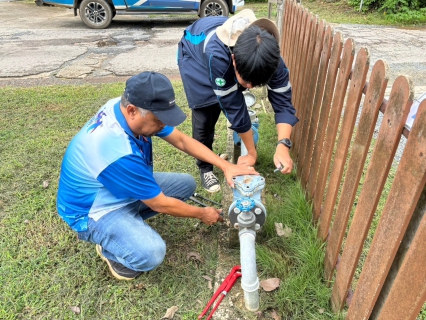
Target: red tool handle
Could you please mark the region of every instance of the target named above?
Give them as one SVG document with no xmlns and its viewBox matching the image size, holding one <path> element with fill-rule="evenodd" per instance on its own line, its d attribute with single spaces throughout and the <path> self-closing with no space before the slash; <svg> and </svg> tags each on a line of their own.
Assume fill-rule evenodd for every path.
<svg viewBox="0 0 426 320">
<path fill-rule="evenodd" d="M 208 320 L 210 320 L 216 310 L 219 306 L 221 302 L 235 283 L 240 276 L 241 278 L 241 273 L 237 273 L 233 274 L 231 279 L 229 279 L 225 288 L 222 292 L 218 300 L 210 314 L 207 319 Z"/>
<path fill-rule="evenodd" d="M 202 312 L 198 317 L 198 319 L 202 319 L 216 299 L 225 288 L 227 283 L 226 281 L 227 277 L 225 280 L 219 287 L 216 291 L 213 296 L 207 304 L 203 311 Z"/>
<path fill-rule="evenodd" d="M 214 313 L 219 306 L 221 302 L 225 296 L 225 294 L 222 294 L 219 298 L 216 304 L 209 315 L 206 320 L 210 320 L 212 317 Z"/>
<path fill-rule="evenodd" d="M 218 301 L 209 316 L 208 319 L 210 319 L 213 314 L 218 307 L 220 303 L 223 299 L 226 294 L 232 287 L 235 283 L 237 279 L 241 276 L 241 267 L 239 266 L 235 266 L 228 275 L 223 282 L 216 291 L 202 312 L 198 317 L 198 319 L 202 319 L 219 295 L 224 292 L 226 293 L 219 297 Z"/>
</svg>

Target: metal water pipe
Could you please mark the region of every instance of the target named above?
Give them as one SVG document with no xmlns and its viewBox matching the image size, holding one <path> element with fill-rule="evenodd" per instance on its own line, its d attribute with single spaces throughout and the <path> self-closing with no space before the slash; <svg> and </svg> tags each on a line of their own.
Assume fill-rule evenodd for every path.
<svg viewBox="0 0 426 320">
<path fill-rule="evenodd" d="M 251 311 L 256 311 L 259 307 L 259 281 L 257 275 L 256 257 L 255 246 L 256 233 L 263 225 L 266 219 L 266 210 L 261 201 L 261 192 L 265 185 L 265 180 L 263 177 L 254 175 L 247 175 L 243 176 L 233 177 L 235 186 L 233 190 L 234 197 L 234 201 L 231 205 L 228 212 L 231 226 L 239 230 L 240 250 L 240 262 L 242 275 L 241 280 L 241 285 L 244 291 L 244 298 L 246 308 Z"/>
<path fill-rule="evenodd" d="M 235 186 L 233 190 L 234 200 L 229 209 L 229 218 L 232 226 L 239 230 L 240 250 L 240 260 L 242 277 L 241 278 L 241 285 L 244 292 L 245 305 L 248 310 L 255 311 L 259 309 L 259 281 L 257 273 L 255 245 L 256 233 L 264 225 L 266 218 L 266 210 L 261 201 L 261 192 L 265 185 L 265 178 L 255 175 L 246 175 L 244 176 L 238 176 L 233 178 Z M 259 121 L 254 110 L 248 109 L 252 124 L 255 144 L 257 146 Z M 241 146 L 241 155 L 247 155 L 247 150 L 238 135 L 234 131 L 234 143 Z"/>
<path fill-rule="evenodd" d="M 254 144 L 257 145 L 259 138 L 258 130 L 259 126 L 259 120 L 257 116 L 255 111 L 251 109 L 248 109 L 248 111 L 252 125 L 251 127 L 253 134 Z M 241 154 L 242 156 L 247 154 L 248 153 L 246 148 L 239 135 L 234 130 L 233 135 L 233 140 L 235 145 L 241 147 Z"/>
</svg>

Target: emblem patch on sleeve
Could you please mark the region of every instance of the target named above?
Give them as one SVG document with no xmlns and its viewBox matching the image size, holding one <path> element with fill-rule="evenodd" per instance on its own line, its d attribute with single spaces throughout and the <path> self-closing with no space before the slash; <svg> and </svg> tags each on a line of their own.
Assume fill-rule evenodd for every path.
<svg viewBox="0 0 426 320">
<path fill-rule="evenodd" d="M 222 78 L 216 78 L 215 81 L 216 85 L 220 87 L 223 87 L 226 83 L 226 81 Z"/>
</svg>

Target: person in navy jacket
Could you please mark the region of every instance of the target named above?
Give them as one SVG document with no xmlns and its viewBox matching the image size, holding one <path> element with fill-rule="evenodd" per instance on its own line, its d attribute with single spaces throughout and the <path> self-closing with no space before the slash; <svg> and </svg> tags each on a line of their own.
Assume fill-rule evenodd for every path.
<svg viewBox="0 0 426 320">
<path fill-rule="evenodd" d="M 164 75 L 152 72 L 144 72 L 128 79 L 123 96 L 109 101 L 91 118 L 70 143 L 63 158 L 60 174 L 57 198 L 57 210 L 62 219 L 76 232 L 79 239 L 97 244 L 95 249 L 99 255 L 108 265 L 113 276 L 121 280 L 131 280 L 145 271 L 152 270 L 162 263 L 166 252 L 166 245 L 161 236 L 144 221 L 158 212 L 178 217 L 197 218 L 209 226 L 222 220 L 221 211 L 212 207 L 196 207 L 185 203 L 194 192 L 196 187 L 195 179 L 190 175 L 182 173 L 154 172 L 151 137 L 155 136 L 163 139 L 178 149 L 201 160 L 208 161 L 222 169 L 229 184 L 233 187 L 232 177 L 241 174 L 258 174 L 252 167 L 234 165 L 221 158 L 199 142 L 184 134 L 174 127 L 183 122 L 186 116 L 175 103 L 175 96 L 172 85 Z"/>
<path fill-rule="evenodd" d="M 238 164 L 254 165 L 257 157 L 250 120 L 243 93 L 246 89 L 266 85 L 268 90 L 268 98 L 274 110 L 277 130 L 277 145 L 273 160 L 274 164 L 284 175 L 291 172 L 293 164 L 289 151 L 291 144 L 290 137 L 292 128 L 298 121 L 291 100 L 291 85 L 289 81 L 289 72 L 280 54 L 279 43 L 279 30 L 270 19 L 256 19 L 252 10 L 246 9 L 230 18 L 222 17 L 207 17 L 200 19 L 185 29 L 184 34 L 178 46 L 178 64 L 189 106 L 192 110 L 192 123 L 193 137 L 212 150 L 215 132 L 214 127 L 222 110 L 231 125 L 231 129 L 238 133 L 249 153 L 238 158 Z M 200 170 L 203 187 L 210 192 L 220 191 L 220 183 L 213 173 L 213 164 L 198 158 L 197 163 Z"/>
</svg>

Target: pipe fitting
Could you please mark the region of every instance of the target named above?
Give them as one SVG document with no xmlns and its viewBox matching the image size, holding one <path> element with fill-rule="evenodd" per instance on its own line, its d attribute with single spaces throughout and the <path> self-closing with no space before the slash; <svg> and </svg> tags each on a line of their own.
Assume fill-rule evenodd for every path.
<svg viewBox="0 0 426 320">
<path fill-rule="evenodd" d="M 254 227 L 255 223 L 256 223 L 256 219 L 255 215 L 251 212 L 243 212 L 238 215 L 237 220 L 238 224 L 240 229 L 245 228 L 250 228 Z"/>
</svg>

